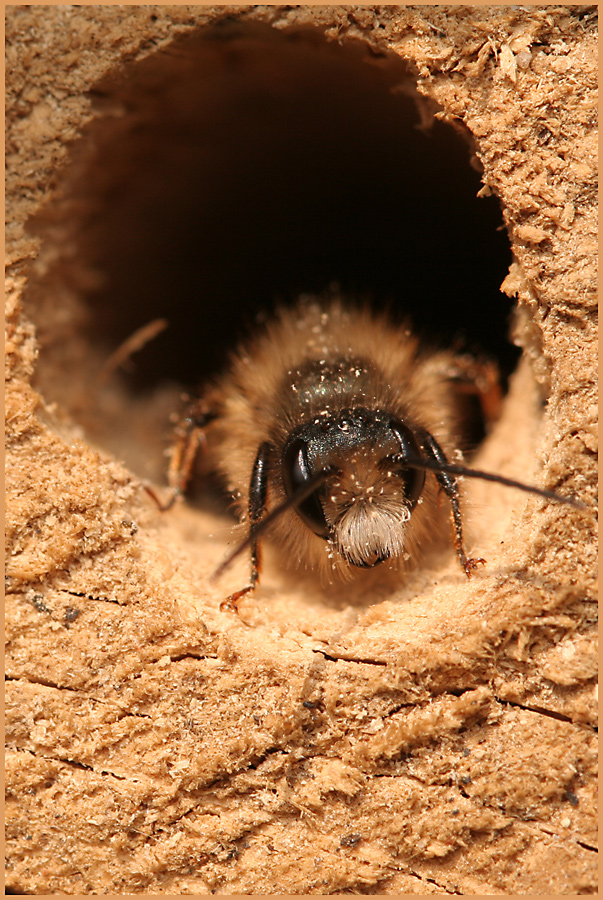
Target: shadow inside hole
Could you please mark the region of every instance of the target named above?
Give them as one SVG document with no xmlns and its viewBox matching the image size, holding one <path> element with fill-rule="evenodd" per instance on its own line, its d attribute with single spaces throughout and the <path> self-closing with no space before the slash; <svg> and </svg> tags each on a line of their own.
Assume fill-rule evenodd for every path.
<svg viewBox="0 0 603 900">
<path fill-rule="evenodd" d="M 280 31 L 257 23 L 225 22 L 179 40 L 106 80 L 94 90 L 99 113 L 74 148 L 72 164 L 63 182 L 63 199 L 37 226 L 50 241 L 58 218 L 65 253 L 58 252 L 55 274 L 87 301 L 87 341 L 110 352 L 134 331 L 157 316 L 167 318 L 170 327 L 134 357 L 128 384 L 138 392 L 168 378 L 194 388 L 223 362 L 242 334 L 278 300 L 290 302 L 302 291 L 321 292 L 334 282 L 353 295 L 370 295 L 376 307 L 388 304 L 434 340 L 447 343 L 460 339 L 498 357 L 505 376 L 512 370 L 518 353 L 507 341 L 509 301 L 498 291 L 511 259 L 497 200 L 475 197 L 481 186 L 479 173 L 470 165 L 470 143 L 451 125 L 435 120 L 423 130 L 411 76 L 403 63 L 392 54 L 379 54 L 361 42 L 331 43 L 316 29 Z"/>
</svg>

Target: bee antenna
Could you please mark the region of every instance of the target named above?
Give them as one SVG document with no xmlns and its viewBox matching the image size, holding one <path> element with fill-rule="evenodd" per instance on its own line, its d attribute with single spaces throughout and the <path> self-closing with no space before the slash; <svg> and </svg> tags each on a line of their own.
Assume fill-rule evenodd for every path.
<svg viewBox="0 0 603 900">
<path fill-rule="evenodd" d="M 585 509 L 589 508 L 587 504 L 573 497 L 562 495 L 550 490 L 543 489 L 499 475 L 486 472 L 461 465 L 420 458 L 404 458 L 404 465 L 413 468 L 428 471 L 480 479 L 511 487 L 571 506 L 577 509 Z"/>
<path fill-rule="evenodd" d="M 289 497 L 278 505 L 265 517 L 250 525 L 248 536 L 236 546 L 212 574 L 210 578 L 211 583 L 216 581 L 232 563 L 235 559 L 255 542 L 261 534 L 274 520 L 278 518 L 287 510 L 301 503 L 317 489 L 336 469 L 332 466 L 327 466 L 312 476 Z"/>
</svg>

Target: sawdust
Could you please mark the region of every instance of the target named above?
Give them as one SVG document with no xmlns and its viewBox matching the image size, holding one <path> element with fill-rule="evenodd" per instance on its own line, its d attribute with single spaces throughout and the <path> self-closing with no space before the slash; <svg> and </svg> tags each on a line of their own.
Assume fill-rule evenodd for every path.
<svg viewBox="0 0 603 900">
<path fill-rule="evenodd" d="M 361 893 L 568 894 L 595 892 L 595 556 L 592 515 L 476 484 L 467 491 L 472 541 L 489 562 L 469 583 L 447 552 L 395 591 L 357 598 L 323 592 L 304 579 L 292 583 L 270 554 L 262 589 L 241 605 L 241 618 L 219 611 L 220 600 L 245 579 L 245 562 L 235 565 L 217 586 L 207 580 L 228 546 L 230 519 L 182 504 L 165 516 L 156 511 L 140 478 L 161 479 L 169 413 L 179 407 L 180 384 L 166 384 L 136 396 L 126 381 L 97 385 L 108 347 L 91 339 L 89 294 L 99 273 L 69 254 L 81 214 L 59 188 L 69 142 L 94 118 L 87 90 L 223 15 L 284 27 L 320 26 L 331 40 L 365 42 L 411 61 L 421 91 L 474 134 L 485 185 L 499 197 L 515 258 L 504 288 L 519 301 L 514 330 L 524 358 L 511 380 L 503 416 L 479 452 L 480 466 L 531 481 L 543 473 L 548 485 L 595 502 L 596 39 L 593 7 L 74 7 L 12 7 L 8 14 L 7 347 L 7 884 L 14 893 Z M 43 241 L 25 227 L 51 197 L 54 220 Z"/>
</svg>

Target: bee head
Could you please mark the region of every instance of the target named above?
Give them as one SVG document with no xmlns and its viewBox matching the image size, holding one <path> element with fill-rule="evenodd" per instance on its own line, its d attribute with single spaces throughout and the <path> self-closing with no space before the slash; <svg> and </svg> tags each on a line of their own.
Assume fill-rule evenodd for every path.
<svg viewBox="0 0 603 900">
<path fill-rule="evenodd" d="M 404 465 L 406 459 L 421 457 L 421 449 L 412 430 L 401 421 L 384 412 L 357 408 L 345 410 L 336 415 L 319 415 L 293 432 L 283 450 L 282 461 L 283 486 L 289 499 L 301 494 L 321 472 L 326 474 L 316 488 L 295 506 L 296 513 L 315 534 L 327 541 L 347 563 L 361 567 L 371 567 L 403 553 L 405 526 L 422 492 L 426 472 Z"/>
</svg>

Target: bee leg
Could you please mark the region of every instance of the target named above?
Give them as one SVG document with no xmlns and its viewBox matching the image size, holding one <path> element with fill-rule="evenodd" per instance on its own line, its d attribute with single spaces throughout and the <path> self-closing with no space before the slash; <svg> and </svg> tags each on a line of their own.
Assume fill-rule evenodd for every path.
<svg viewBox="0 0 603 900">
<path fill-rule="evenodd" d="M 485 432 L 501 417 L 503 394 L 501 386 L 499 369 L 494 361 L 487 359 L 477 359 L 468 355 L 462 355 L 456 357 L 448 372 L 448 377 L 454 391 L 458 397 L 476 398 L 479 408 Z"/>
<path fill-rule="evenodd" d="M 473 571 L 480 565 L 484 564 L 485 560 L 481 558 L 468 558 L 465 553 L 462 526 L 462 520 L 459 502 L 459 492 L 457 480 L 454 476 L 444 472 L 435 472 L 435 477 L 447 496 L 451 504 L 455 538 L 455 546 L 459 560 L 467 576 L 470 577 Z M 421 438 L 422 447 L 428 459 L 446 465 L 448 461 L 444 452 L 433 436 L 425 431 L 421 431 Z"/>
<path fill-rule="evenodd" d="M 200 449 L 205 443 L 205 428 L 217 415 L 201 409 L 194 405 L 189 410 L 187 414 L 178 424 L 175 430 L 175 440 L 173 445 L 168 473 L 168 481 L 170 489 L 170 495 L 166 501 L 160 501 L 153 488 L 145 484 L 144 487 L 162 512 L 171 509 L 178 497 L 183 494 L 190 480 L 194 464 Z"/>
<path fill-rule="evenodd" d="M 269 461 L 273 448 L 269 442 L 264 442 L 260 447 L 253 468 L 250 482 L 248 508 L 248 514 L 251 551 L 251 572 L 249 585 L 231 595 L 220 604 L 221 611 L 228 609 L 237 611 L 237 602 L 248 593 L 253 592 L 259 580 L 262 558 L 260 540 L 253 537 L 254 528 L 259 522 L 266 510 L 266 505 Z"/>
</svg>

